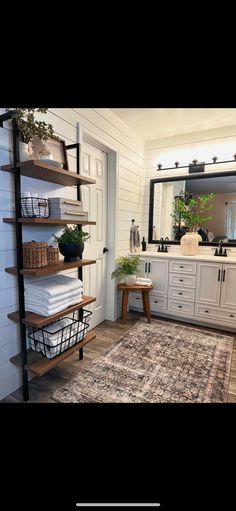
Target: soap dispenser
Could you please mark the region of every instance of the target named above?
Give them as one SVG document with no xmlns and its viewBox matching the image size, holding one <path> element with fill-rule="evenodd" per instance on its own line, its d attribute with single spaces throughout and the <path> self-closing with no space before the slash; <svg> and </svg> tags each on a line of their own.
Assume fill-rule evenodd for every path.
<svg viewBox="0 0 236 511">
<path fill-rule="evenodd" d="M 145 237 L 143 237 L 142 240 L 142 251 L 146 251 L 146 244 Z"/>
</svg>

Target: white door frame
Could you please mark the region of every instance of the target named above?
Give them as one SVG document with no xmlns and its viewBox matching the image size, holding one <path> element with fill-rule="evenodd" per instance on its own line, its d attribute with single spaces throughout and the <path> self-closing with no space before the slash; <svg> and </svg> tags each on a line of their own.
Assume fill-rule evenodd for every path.
<svg viewBox="0 0 236 511">
<path fill-rule="evenodd" d="M 86 128 L 83 128 L 80 123 L 77 123 L 77 141 L 81 144 L 80 159 L 80 169 L 82 164 L 82 159 L 83 141 L 99 149 L 104 151 L 108 154 L 107 163 L 107 191 L 108 195 L 107 222 L 107 247 L 109 248 L 109 252 L 107 252 L 107 264 L 106 307 L 106 319 L 109 320 L 114 321 L 118 318 L 117 305 L 117 292 L 115 283 L 115 279 L 111 279 L 111 274 L 115 266 L 115 260 L 117 256 L 118 238 L 118 231 L 117 227 L 118 223 L 118 215 L 119 185 L 119 151 L 117 147 L 109 144 L 100 137 L 94 135 L 91 131 Z"/>
</svg>

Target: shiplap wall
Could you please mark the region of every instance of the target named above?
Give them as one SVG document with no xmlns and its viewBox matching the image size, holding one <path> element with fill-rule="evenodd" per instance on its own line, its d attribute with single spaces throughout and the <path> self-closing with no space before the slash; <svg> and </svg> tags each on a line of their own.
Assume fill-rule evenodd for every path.
<svg viewBox="0 0 236 511">
<path fill-rule="evenodd" d="M 57 135 L 68 144 L 76 142 L 77 126 L 78 121 L 83 129 L 87 129 L 94 138 L 98 137 L 109 147 L 116 148 L 119 154 L 118 182 L 119 186 L 118 193 L 119 197 L 117 214 L 118 222 L 118 244 L 115 256 L 124 255 L 129 252 L 129 233 L 132 217 L 139 224 L 141 233 L 147 230 L 147 218 L 144 223 L 144 192 L 145 188 L 144 153 L 144 143 L 124 122 L 108 109 L 65 109 L 50 109 L 46 115 L 38 115 L 38 119 L 46 120 L 52 124 Z M 2 218 L 12 216 L 14 211 L 13 188 L 13 179 L 10 174 L 0 171 L 0 235 L 1 239 L 0 250 L 0 400 L 17 389 L 21 384 L 21 371 L 9 362 L 9 358 L 20 352 L 19 329 L 18 325 L 7 318 L 8 313 L 17 309 L 17 295 L 16 278 L 4 271 L 6 266 L 13 266 L 15 262 L 15 247 L 14 228 L 2 222 Z M 62 187 L 52 183 L 43 182 L 22 177 L 22 191 L 36 191 L 50 197 L 59 195 L 66 197 L 76 198 L 76 188 Z M 58 229 L 54 226 L 33 228 L 28 226 L 23 229 L 24 234 L 23 241 L 35 240 L 53 242 L 52 232 L 56 233 Z M 0 165 L 9 164 L 11 155 L 11 123 L 4 123 L 4 128 L 0 130 Z M 68 156 L 70 170 L 76 170 L 76 161 L 74 151 L 69 151 Z M 0 113 L 4 113 L 4 109 L 0 109 Z"/>
<path fill-rule="evenodd" d="M 188 165 L 195 159 L 206 162 L 211 161 L 213 156 L 217 156 L 219 161 L 233 159 L 236 152 L 236 126 L 225 127 L 193 133 L 177 136 L 160 139 L 145 144 L 145 162 L 146 174 L 144 197 L 144 224 L 148 226 L 149 204 L 150 179 L 157 178 L 188 174 L 187 169 L 179 169 L 157 171 L 157 164 L 161 163 L 163 167 L 173 167 L 178 160 L 179 166 L 184 165 Z M 207 165 L 204 172 L 221 172 L 229 170 L 236 170 L 236 163 L 228 164 Z M 144 235 L 148 237 L 148 227 Z"/>
</svg>

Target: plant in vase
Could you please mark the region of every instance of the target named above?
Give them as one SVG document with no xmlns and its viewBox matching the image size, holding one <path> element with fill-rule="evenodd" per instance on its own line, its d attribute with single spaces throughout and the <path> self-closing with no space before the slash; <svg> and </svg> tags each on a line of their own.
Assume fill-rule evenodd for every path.
<svg viewBox="0 0 236 511">
<path fill-rule="evenodd" d="M 72 227 L 65 225 L 60 236 L 53 235 L 56 242 L 58 242 L 59 249 L 61 254 L 64 255 L 64 262 L 71 262 L 76 261 L 82 259 L 82 255 L 84 248 L 84 243 L 90 238 L 90 234 L 79 229 L 78 226 Z"/>
<path fill-rule="evenodd" d="M 125 284 L 128 285 L 134 285 L 136 280 L 136 272 L 138 271 L 140 264 L 140 256 L 120 256 L 116 261 L 116 267 L 114 271 L 112 272 L 111 276 L 112 278 L 117 277 L 124 277 Z"/>
<path fill-rule="evenodd" d="M 202 238 L 198 233 L 201 227 L 214 218 L 211 216 L 206 216 L 205 213 L 212 210 L 215 205 L 215 193 L 193 197 L 193 194 L 186 192 L 175 197 L 174 205 L 174 211 L 171 215 L 179 226 L 179 229 L 185 227 L 187 232 L 180 238 L 181 251 L 183 255 L 195 255 L 197 251 L 198 243 Z"/>
<path fill-rule="evenodd" d="M 43 121 L 39 121 L 35 119 L 35 113 L 47 114 L 48 108 L 28 108 L 15 108 L 13 109 L 6 109 L 9 110 L 14 110 L 16 114 L 16 121 L 19 132 L 20 140 L 20 161 L 28 160 L 32 157 L 29 150 L 29 144 L 31 143 L 33 147 L 33 142 L 36 138 L 37 141 L 45 141 L 49 139 L 59 140 L 59 138 L 55 135 L 54 130 L 52 125 Z M 42 143 L 41 153 L 43 153 L 46 150 Z"/>
</svg>

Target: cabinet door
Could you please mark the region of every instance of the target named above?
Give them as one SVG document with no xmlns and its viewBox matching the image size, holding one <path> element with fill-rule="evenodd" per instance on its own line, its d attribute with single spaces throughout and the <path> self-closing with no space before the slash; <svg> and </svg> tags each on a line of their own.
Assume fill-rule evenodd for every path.
<svg viewBox="0 0 236 511">
<path fill-rule="evenodd" d="M 227 264 L 223 264 L 222 284 L 220 305 L 223 307 L 236 307 L 236 265 Z"/>
<path fill-rule="evenodd" d="M 203 302 L 209 304 L 219 305 L 220 298 L 221 280 L 221 276 L 222 264 L 213 263 L 207 262 L 198 262 L 197 267 L 197 278 L 196 301 Z"/>
<path fill-rule="evenodd" d="M 148 261 L 148 275 L 151 279 L 153 283 L 154 287 L 154 291 L 158 292 L 159 295 L 167 296 L 168 280 L 168 267 L 169 261 L 164 259 L 153 259 L 150 258 Z"/>
<path fill-rule="evenodd" d="M 145 258 L 140 258 L 140 265 L 138 273 L 137 271 L 136 273 L 137 277 L 148 277 L 147 271 L 148 265 L 148 259 L 147 257 Z M 131 257 L 135 257 L 133 256 L 140 255 L 138 253 L 133 255 L 129 256 Z"/>
</svg>

